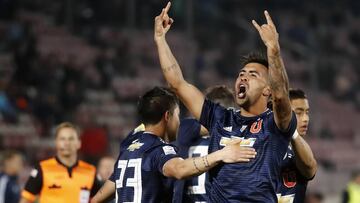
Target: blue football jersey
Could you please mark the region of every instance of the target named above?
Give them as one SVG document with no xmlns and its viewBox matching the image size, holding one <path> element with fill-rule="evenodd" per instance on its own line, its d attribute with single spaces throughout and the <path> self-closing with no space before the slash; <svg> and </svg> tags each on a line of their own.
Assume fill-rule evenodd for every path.
<svg viewBox="0 0 360 203">
<path fill-rule="evenodd" d="M 0 172 L 0 202 L 13 203 L 17 203 L 20 201 L 21 191 L 20 185 L 18 183 L 18 177 L 16 176 L 10 176 L 4 173 Z"/>
<path fill-rule="evenodd" d="M 273 112 L 270 109 L 257 116 L 251 117 L 242 117 L 239 112 L 228 110 L 223 107 L 208 100 L 205 100 L 201 114 L 200 123 L 208 129 L 211 135 L 209 149 L 209 153 L 222 149 L 228 143 L 234 139 L 241 139 L 241 146 L 253 147 L 257 153 L 255 158 L 246 163 L 224 164 L 220 164 L 209 171 L 209 185 L 207 191 L 210 202 L 260 202 L 273 203 L 277 202 L 276 192 L 278 188 L 280 175 L 280 170 L 282 159 L 287 150 L 292 135 L 296 128 L 296 117 L 293 113 L 289 129 L 285 132 L 280 131 L 275 123 Z"/>
<path fill-rule="evenodd" d="M 200 135 L 201 124 L 195 119 L 183 119 L 180 123 L 177 139 L 175 144 L 178 147 L 179 153 L 183 158 L 204 156 L 208 154 L 208 148 L 210 140 L 208 136 L 206 137 Z M 199 176 L 192 177 L 185 180 L 177 180 L 175 183 L 173 203 L 188 202 L 188 203 L 195 202 L 207 202 L 207 197 L 206 193 L 205 184 L 207 181 L 207 173 L 204 173 Z"/>
<path fill-rule="evenodd" d="M 279 202 L 284 203 L 303 203 L 305 200 L 305 196 L 307 185 L 309 180 L 300 173 L 296 166 L 296 163 L 294 151 L 293 152 L 292 148 L 290 144 L 286 153 L 283 158 L 283 162 L 281 168 L 281 176 L 279 188 L 278 193 Z"/>
<path fill-rule="evenodd" d="M 116 185 L 116 202 L 120 203 L 124 202 L 145 203 L 169 202 L 172 198 L 172 181 L 162 174 L 163 165 L 169 160 L 179 156 L 174 146 L 167 143 L 157 136 L 147 132 L 142 131 L 129 134 L 125 140 L 121 144 L 119 157 L 114 167 L 114 171 L 110 178 Z"/>
</svg>

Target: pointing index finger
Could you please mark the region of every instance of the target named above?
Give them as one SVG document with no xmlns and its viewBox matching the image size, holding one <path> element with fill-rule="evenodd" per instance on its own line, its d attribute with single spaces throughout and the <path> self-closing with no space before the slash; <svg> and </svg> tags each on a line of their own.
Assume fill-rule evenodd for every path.
<svg viewBox="0 0 360 203">
<path fill-rule="evenodd" d="M 171 6 L 171 2 L 169 1 L 166 6 L 165 9 L 165 14 L 167 14 Z"/>
</svg>

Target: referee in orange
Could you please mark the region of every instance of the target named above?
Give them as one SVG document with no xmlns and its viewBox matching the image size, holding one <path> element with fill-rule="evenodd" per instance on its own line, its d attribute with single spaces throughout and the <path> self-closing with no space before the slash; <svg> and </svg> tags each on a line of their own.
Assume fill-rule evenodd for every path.
<svg viewBox="0 0 360 203">
<path fill-rule="evenodd" d="M 91 197 L 95 195 L 100 186 L 100 182 L 96 177 L 96 167 L 78 159 L 77 153 L 81 146 L 81 144 L 77 127 L 70 122 L 60 123 L 56 129 L 56 156 L 52 158 L 42 161 L 31 171 L 30 176 L 21 194 L 21 198 L 20 203 L 25 203 L 34 202 L 39 195 L 39 203 L 88 203 Z"/>
</svg>

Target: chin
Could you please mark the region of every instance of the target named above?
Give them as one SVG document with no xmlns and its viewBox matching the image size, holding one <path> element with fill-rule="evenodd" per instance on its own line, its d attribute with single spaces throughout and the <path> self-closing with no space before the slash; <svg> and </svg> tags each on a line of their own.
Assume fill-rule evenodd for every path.
<svg viewBox="0 0 360 203">
<path fill-rule="evenodd" d="M 298 131 L 300 136 L 303 137 L 307 136 L 306 135 L 306 131 Z"/>
<path fill-rule="evenodd" d="M 246 97 L 242 99 L 237 99 L 236 102 L 239 107 L 243 107 L 247 105 L 248 101 L 248 100 Z"/>
</svg>

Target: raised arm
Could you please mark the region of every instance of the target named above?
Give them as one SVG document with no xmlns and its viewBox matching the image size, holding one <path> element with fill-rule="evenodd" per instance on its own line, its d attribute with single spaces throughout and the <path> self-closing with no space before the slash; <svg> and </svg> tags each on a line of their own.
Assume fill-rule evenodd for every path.
<svg viewBox="0 0 360 203">
<path fill-rule="evenodd" d="M 184 80 L 182 72 L 178 63 L 172 53 L 167 43 L 165 36 L 168 31 L 173 23 L 173 19 L 168 16 L 168 12 L 172 3 L 169 2 L 166 7 L 162 10 L 161 14 L 155 18 L 154 33 L 154 39 L 156 43 L 158 51 L 161 66 L 163 74 L 167 82 L 194 117 L 199 120 L 200 118 L 202 108 L 204 101 L 204 95 L 194 86 L 190 84 Z"/>
<path fill-rule="evenodd" d="M 292 115 L 291 111 L 291 107 L 288 90 L 289 88 L 289 83 L 288 78 L 282 58 L 280 53 L 279 36 L 277 32 L 276 28 L 268 12 L 264 11 L 267 22 L 267 24 L 259 25 L 254 19 L 252 22 L 255 27 L 258 31 L 263 41 L 267 48 L 267 53 L 269 65 L 269 82 L 271 90 L 273 104 L 273 108 L 275 119 L 276 124 L 278 128 L 284 131 L 288 129 L 291 119 Z"/>
<path fill-rule="evenodd" d="M 244 162 L 248 162 L 255 157 L 256 153 L 254 149 L 249 147 L 240 147 L 240 140 L 236 140 L 238 141 L 234 141 L 222 149 L 201 157 L 196 157 L 185 159 L 179 158 L 175 158 L 171 159 L 164 164 L 163 169 L 163 174 L 168 177 L 173 177 L 177 179 L 182 179 L 193 176 L 201 174 L 209 170 L 220 163 L 220 162 L 229 163 Z"/>
<path fill-rule="evenodd" d="M 297 137 L 291 141 L 294 153 L 295 153 L 296 167 L 305 178 L 310 179 L 314 177 L 317 170 L 317 163 L 312 151 L 310 147 L 303 137 L 299 135 L 294 137 Z M 295 133 L 299 133 L 296 130 Z"/>
</svg>

